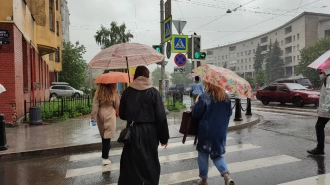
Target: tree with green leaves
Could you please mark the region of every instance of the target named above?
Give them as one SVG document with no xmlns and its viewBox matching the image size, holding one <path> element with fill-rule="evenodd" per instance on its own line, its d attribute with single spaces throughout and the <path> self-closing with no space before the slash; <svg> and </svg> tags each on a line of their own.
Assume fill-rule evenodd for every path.
<svg viewBox="0 0 330 185">
<path fill-rule="evenodd" d="M 265 63 L 266 61 L 266 76 L 268 81 L 270 81 L 271 77 L 271 72 L 273 65 L 272 60 L 271 62 L 272 52 L 272 43 L 270 39 L 270 42 L 268 46 L 268 50 L 266 56 Z"/>
<path fill-rule="evenodd" d="M 135 37 L 128 31 L 126 33 L 126 27 L 125 23 L 118 25 L 117 22 L 113 21 L 110 25 L 110 28 L 107 28 L 102 25 L 100 30 L 97 30 L 96 34 L 94 37 L 97 44 L 101 46 L 101 49 L 104 49 L 111 46 L 111 45 L 118 44 L 125 42 L 129 42 L 131 38 Z"/>
<path fill-rule="evenodd" d="M 86 51 L 84 45 L 79 45 L 79 44 L 78 40 L 75 44 L 75 45 L 70 42 L 64 42 L 63 44 L 62 57 L 62 72 L 60 72 L 59 77 L 59 81 L 68 83 L 73 87 L 77 89 L 79 89 L 83 86 L 85 85 L 87 78 L 87 65 L 85 61 L 84 59 L 83 61 L 83 55 Z"/>
<path fill-rule="evenodd" d="M 253 87 L 255 83 L 254 80 L 254 78 L 250 76 L 246 76 L 245 79 L 248 83 L 249 81 L 250 86 Z"/>
<path fill-rule="evenodd" d="M 264 70 L 258 70 L 258 71 L 255 78 L 255 83 L 257 83 L 259 87 L 261 87 L 267 84 L 267 79 L 266 74 Z"/>
<path fill-rule="evenodd" d="M 302 75 L 312 81 L 319 80 L 319 72 L 316 70 L 312 68 L 306 67 L 327 51 L 330 50 L 330 37 L 326 37 L 322 39 L 321 39 L 314 44 L 308 47 L 303 48 L 300 52 L 301 60 L 295 70 L 295 74 L 298 75 Z"/>
<path fill-rule="evenodd" d="M 161 68 L 157 66 L 157 67 L 151 74 L 152 78 L 152 82 L 153 86 L 154 86 L 158 87 L 159 85 L 159 81 L 161 78 Z M 168 77 L 165 73 L 165 79 L 168 79 Z"/>
<path fill-rule="evenodd" d="M 254 68 L 254 69 L 257 74 L 259 70 L 262 70 L 263 59 L 263 55 L 261 54 L 262 52 L 260 44 L 258 42 L 258 46 L 257 46 L 255 55 Z"/>
<path fill-rule="evenodd" d="M 269 53 L 268 51 L 266 62 L 266 68 L 267 78 L 269 82 L 273 82 L 275 80 L 283 77 L 284 75 L 284 62 L 282 58 L 281 57 L 282 54 L 281 49 L 277 40 L 276 40 L 274 44 L 272 44 L 270 43 Z"/>
</svg>

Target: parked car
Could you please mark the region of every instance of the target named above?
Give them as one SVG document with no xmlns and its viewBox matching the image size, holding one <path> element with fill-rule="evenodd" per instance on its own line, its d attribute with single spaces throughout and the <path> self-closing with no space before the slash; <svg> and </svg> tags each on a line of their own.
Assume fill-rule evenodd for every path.
<svg viewBox="0 0 330 185">
<path fill-rule="evenodd" d="M 319 101 L 319 97 L 320 93 L 316 91 L 307 90 L 305 87 L 299 84 L 295 83 L 275 83 L 267 86 L 263 89 L 257 91 L 256 96 L 257 99 L 261 101 L 264 105 L 268 105 L 270 101 L 271 102 L 279 102 L 283 105 L 286 103 L 292 103 L 296 106 L 301 107 L 305 105 L 306 104 L 313 104 L 318 105 Z"/>
<path fill-rule="evenodd" d="M 184 94 L 185 88 L 184 90 L 184 85 L 182 84 L 174 84 L 170 85 L 168 94 L 170 95 L 175 93 L 173 92 L 181 92 L 179 93 Z"/>
<path fill-rule="evenodd" d="M 190 95 L 191 87 L 187 87 L 189 88 L 185 88 L 184 93 L 184 95 Z"/>
<path fill-rule="evenodd" d="M 274 83 L 297 83 L 307 88 L 308 89 L 313 89 L 313 86 L 309 79 L 308 79 L 304 77 L 300 77 L 298 76 L 296 77 L 282 78 L 274 81 Z"/>
<path fill-rule="evenodd" d="M 64 82 L 53 82 L 51 87 L 50 88 L 50 96 L 53 97 L 61 97 L 65 96 L 80 97 L 84 95 L 83 91 L 79 90 L 77 90 L 69 85 L 68 83 Z"/>
</svg>

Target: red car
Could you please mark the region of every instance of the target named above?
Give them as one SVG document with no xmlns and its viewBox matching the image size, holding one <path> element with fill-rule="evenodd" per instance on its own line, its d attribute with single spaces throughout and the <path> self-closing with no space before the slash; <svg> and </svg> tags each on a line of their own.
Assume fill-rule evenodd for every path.
<svg viewBox="0 0 330 185">
<path fill-rule="evenodd" d="M 286 103 L 292 103 L 296 106 L 301 107 L 305 105 L 306 104 L 314 104 L 318 106 L 320 93 L 315 91 L 308 90 L 303 86 L 299 84 L 295 83 L 277 83 L 266 86 L 265 88 L 258 90 L 256 94 L 256 98 L 261 101 L 264 105 L 268 105 L 270 101 L 271 102 L 279 102 L 283 105 Z"/>
</svg>

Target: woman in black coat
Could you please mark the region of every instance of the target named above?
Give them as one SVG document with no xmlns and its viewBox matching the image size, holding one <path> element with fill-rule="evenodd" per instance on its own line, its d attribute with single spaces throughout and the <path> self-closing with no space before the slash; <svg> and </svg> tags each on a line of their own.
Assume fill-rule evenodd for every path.
<svg viewBox="0 0 330 185">
<path fill-rule="evenodd" d="M 119 115 L 122 120 L 127 120 L 128 124 L 133 120 L 135 121 L 132 128 L 131 143 L 129 144 L 125 144 L 122 152 L 120 164 L 120 172 L 118 185 L 159 185 L 160 169 L 160 165 L 158 157 L 158 146 L 160 141 L 162 146 L 167 147 L 167 143 L 169 138 L 169 133 L 167 120 L 162 100 L 158 91 L 152 87 L 149 78 L 149 70 L 144 66 L 139 66 L 136 70 L 133 81 L 128 88 L 124 90 L 121 98 L 119 110 Z"/>
</svg>

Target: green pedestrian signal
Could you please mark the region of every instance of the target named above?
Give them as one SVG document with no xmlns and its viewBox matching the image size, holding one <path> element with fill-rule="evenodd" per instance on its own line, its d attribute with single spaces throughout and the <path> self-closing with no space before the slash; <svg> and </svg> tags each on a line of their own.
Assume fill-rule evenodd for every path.
<svg viewBox="0 0 330 185">
<path fill-rule="evenodd" d="M 162 53 L 162 46 L 160 45 L 154 45 L 152 46 L 157 52 Z"/>
<path fill-rule="evenodd" d="M 206 57 L 206 53 L 204 52 L 195 52 L 194 54 L 194 58 L 197 59 L 205 59 Z"/>
</svg>

